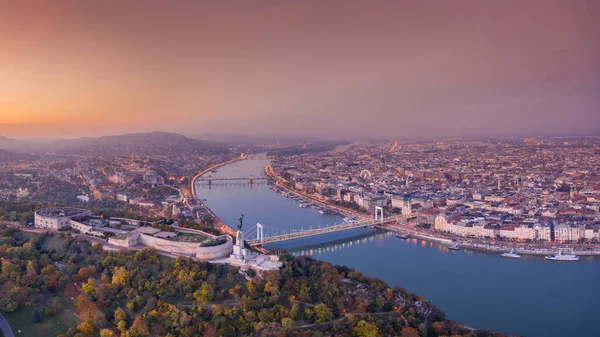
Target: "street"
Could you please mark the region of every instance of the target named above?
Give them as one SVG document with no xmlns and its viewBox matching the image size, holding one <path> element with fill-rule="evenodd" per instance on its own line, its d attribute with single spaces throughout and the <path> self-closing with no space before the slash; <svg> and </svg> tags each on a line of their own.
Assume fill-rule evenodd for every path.
<svg viewBox="0 0 600 337">
<path fill-rule="evenodd" d="M 0 312 L 0 328 L 2 331 L 4 335 L 4 337 L 14 337 L 14 335 L 8 323 L 5 319 L 3 315 Z"/>
</svg>

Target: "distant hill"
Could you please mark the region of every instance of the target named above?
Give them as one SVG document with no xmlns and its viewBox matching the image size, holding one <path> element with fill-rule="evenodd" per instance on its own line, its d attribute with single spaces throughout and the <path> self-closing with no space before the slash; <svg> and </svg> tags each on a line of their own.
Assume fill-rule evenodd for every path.
<svg viewBox="0 0 600 337">
<path fill-rule="evenodd" d="M 148 133 L 129 134 L 110 136 L 106 136 L 98 138 L 84 138 L 65 140 L 59 140 L 48 143 L 42 146 L 48 151 L 60 153 L 88 154 L 107 155 L 129 155 L 133 153 L 140 155 L 172 154 L 177 153 L 186 154 L 197 153 L 218 152 L 223 150 L 212 144 L 206 144 L 197 140 L 189 138 L 179 134 L 164 132 L 152 132 Z"/>
<path fill-rule="evenodd" d="M 0 160 L 2 160 L 6 159 L 12 155 L 15 154 L 11 152 L 3 149 L 0 149 Z"/>
<path fill-rule="evenodd" d="M 13 150 L 21 150 L 25 148 L 27 146 L 23 142 L 12 139 L 2 136 L 0 136 L 0 149 Z"/>
<path fill-rule="evenodd" d="M 33 156 L 28 154 L 18 153 L 6 150 L 0 148 L 0 162 L 31 159 L 35 157 Z"/>
<path fill-rule="evenodd" d="M 205 133 L 191 136 L 191 138 L 204 141 L 218 142 L 223 143 L 239 145 L 253 145 L 278 143 L 289 144 L 301 142 L 330 142 L 330 140 L 306 137 L 306 138 L 297 137 L 293 138 L 289 137 L 256 137 L 233 134 L 224 134 Z"/>
<path fill-rule="evenodd" d="M 215 142 L 234 144 L 249 144 L 256 143 L 257 139 L 250 137 L 240 135 L 230 134 L 222 134 L 206 133 L 197 135 L 191 136 L 191 138 L 199 140 Z"/>
</svg>

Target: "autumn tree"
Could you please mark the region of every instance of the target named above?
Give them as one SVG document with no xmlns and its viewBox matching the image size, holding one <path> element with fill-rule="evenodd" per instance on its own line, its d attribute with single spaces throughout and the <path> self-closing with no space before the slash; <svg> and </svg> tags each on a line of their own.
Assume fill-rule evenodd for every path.
<svg viewBox="0 0 600 337">
<path fill-rule="evenodd" d="M 107 329 L 103 329 L 101 330 L 100 331 L 100 337 L 113 337 L 113 332 L 111 330 Z"/>
<path fill-rule="evenodd" d="M 77 326 L 77 328 L 80 332 L 86 336 L 93 336 L 95 331 L 95 329 L 94 325 L 92 321 L 88 319 L 87 319 L 83 321 Z"/>
<path fill-rule="evenodd" d="M 93 300 L 96 298 L 96 289 L 97 289 L 95 280 L 93 278 L 89 278 L 88 281 L 81 286 L 82 292 L 86 295 L 88 299 Z"/>
<path fill-rule="evenodd" d="M 379 336 L 379 330 L 377 326 L 373 323 L 363 320 L 362 320 L 358 322 L 358 323 L 353 329 L 353 334 L 358 337 L 375 337 Z"/>
</svg>

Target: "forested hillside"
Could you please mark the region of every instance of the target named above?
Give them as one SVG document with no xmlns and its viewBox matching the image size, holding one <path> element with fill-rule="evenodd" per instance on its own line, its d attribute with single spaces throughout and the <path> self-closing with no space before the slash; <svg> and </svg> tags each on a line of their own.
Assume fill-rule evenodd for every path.
<svg viewBox="0 0 600 337">
<path fill-rule="evenodd" d="M 149 249 L 133 252 L 107 252 L 85 240 L 79 241 L 66 235 L 41 235 L 2 227 L 0 231 L 0 256 L 1 260 L 0 287 L 0 309 L 14 329 L 22 330 L 23 335 L 49 336 L 59 334 L 65 336 L 361 336 L 504 336 L 483 331 L 474 331 L 446 321 L 442 312 L 415 295 L 409 294 L 400 288 L 391 288 L 382 281 L 367 277 L 346 267 L 335 266 L 308 258 L 283 255 L 284 266 L 281 271 L 249 276 L 240 274 L 237 268 L 159 256 L 155 250 Z"/>
</svg>

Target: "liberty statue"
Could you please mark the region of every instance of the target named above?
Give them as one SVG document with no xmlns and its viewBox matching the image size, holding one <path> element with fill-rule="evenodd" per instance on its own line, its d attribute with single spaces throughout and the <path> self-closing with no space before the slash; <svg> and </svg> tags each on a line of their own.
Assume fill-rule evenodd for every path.
<svg viewBox="0 0 600 337">
<path fill-rule="evenodd" d="M 243 220 L 244 214 L 243 214 L 239 217 L 238 222 L 238 226 L 237 226 L 240 231 L 242 230 L 243 222 Z"/>
</svg>

